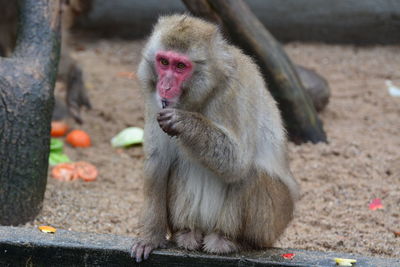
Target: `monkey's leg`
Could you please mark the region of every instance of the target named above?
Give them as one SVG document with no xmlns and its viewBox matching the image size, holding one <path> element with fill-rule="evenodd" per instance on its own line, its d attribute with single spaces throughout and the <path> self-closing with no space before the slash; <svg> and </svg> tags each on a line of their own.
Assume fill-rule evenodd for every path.
<svg viewBox="0 0 400 267">
<path fill-rule="evenodd" d="M 174 232 L 173 238 L 176 243 L 178 246 L 187 250 L 195 250 L 199 249 L 202 245 L 203 236 L 201 232 L 198 230 L 182 230 L 175 233 Z"/>
<path fill-rule="evenodd" d="M 234 136 L 233 133 L 223 129 L 199 113 L 170 108 L 159 111 L 157 119 L 163 131 L 172 136 L 177 136 L 179 140 L 189 152 L 195 156 L 205 166 L 212 170 L 228 183 L 236 182 L 248 176 L 250 171 L 250 153 L 239 153 L 246 148 L 245 142 Z"/>
<path fill-rule="evenodd" d="M 239 245 L 220 234 L 215 232 L 209 234 L 204 237 L 203 246 L 203 250 L 209 253 L 220 254 L 225 254 L 235 252 L 239 250 Z"/>
</svg>

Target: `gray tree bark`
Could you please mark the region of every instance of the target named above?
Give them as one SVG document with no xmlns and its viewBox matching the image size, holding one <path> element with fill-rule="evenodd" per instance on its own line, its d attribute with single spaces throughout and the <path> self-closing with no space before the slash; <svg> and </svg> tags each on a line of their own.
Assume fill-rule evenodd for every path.
<svg viewBox="0 0 400 267">
<path fill-rule="evenodd" d="M 60 50 L 60 0 L 24 0 L 19 2 L 20 6 L 19 29 L 16 49 L 10 58 L 0 58 L 0 224 L 7 225 L 18 225 L 33 219 L 41 209 L 47 180 L 51 117 L 54 103 L 53 89 L 54 89 Z"/>
</svg>

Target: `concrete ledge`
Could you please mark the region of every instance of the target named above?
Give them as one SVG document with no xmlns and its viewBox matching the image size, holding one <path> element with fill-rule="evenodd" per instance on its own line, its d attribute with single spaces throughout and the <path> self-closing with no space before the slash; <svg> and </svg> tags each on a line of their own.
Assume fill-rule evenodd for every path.
<svg viewBox="0 0 400 267">
<path fill-rule="evenodd" d="M 351 258 L 357 260 L 357 266 L 392 266 L 400 266 L 400 259 L 392 259 L 376 258 L 340 253 L 327 253 L 310 251 L 276 248 L 263 251 L 258 251 L 222 256 L 209 255 L 197 252 L 188 252 L 176 249 L 172 247 L 154 252 L 147 261 L 137 264 L 130 256 L 129 251 L 133 239 L 121 236 L 86 233 L 81 233 L 63 230 L 59 230 L 54 234 L 41 233 L 37 228 L 0 227 L 0 266 L 200 266 L 329 266 L 335 266 L 333 257 Z M 293 253 L 297 255 L 291 260 L 285 260 L 280 255 L 284 253 Z"/>
</svg>

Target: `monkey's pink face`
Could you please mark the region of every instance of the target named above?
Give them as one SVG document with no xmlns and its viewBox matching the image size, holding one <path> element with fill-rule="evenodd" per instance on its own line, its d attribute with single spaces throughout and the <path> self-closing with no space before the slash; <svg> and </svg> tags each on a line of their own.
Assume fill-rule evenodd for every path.
<svg viewBox="0 0 400 267">
<path fill-rule="evenodd" d="M 158 81 L 156 86 L 158 94 L 162 102 L 163 107 L 168 106 L 173 103 L 176 103 L 182 93 L 182 86 L 183 82 L 189 78 L 192 74 L 193 69 L 193 65 L 190 59 L 186 55 L 172 51 L 159 51 L 156 55 L 156 69 L 158 76 Z"/>
</svg>

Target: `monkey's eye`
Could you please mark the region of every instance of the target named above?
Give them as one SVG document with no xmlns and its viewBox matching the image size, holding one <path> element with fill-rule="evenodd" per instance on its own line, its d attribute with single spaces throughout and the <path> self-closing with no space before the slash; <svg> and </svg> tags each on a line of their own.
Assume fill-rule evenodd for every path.
<svg viewBox="0 0 400 267">
<path fill-rule="evenodd" d="M 163 58 L 161 58 L 160 61 L 161 64 L 167 66 L 169 63 L 167 59 Z"/>
<path fill-rule="evenodd" d="M 184 69 L 186 66 L 184 63 L 180 62 L 177 64 L 177 68 L 180 69 Z"/>
</svg>

